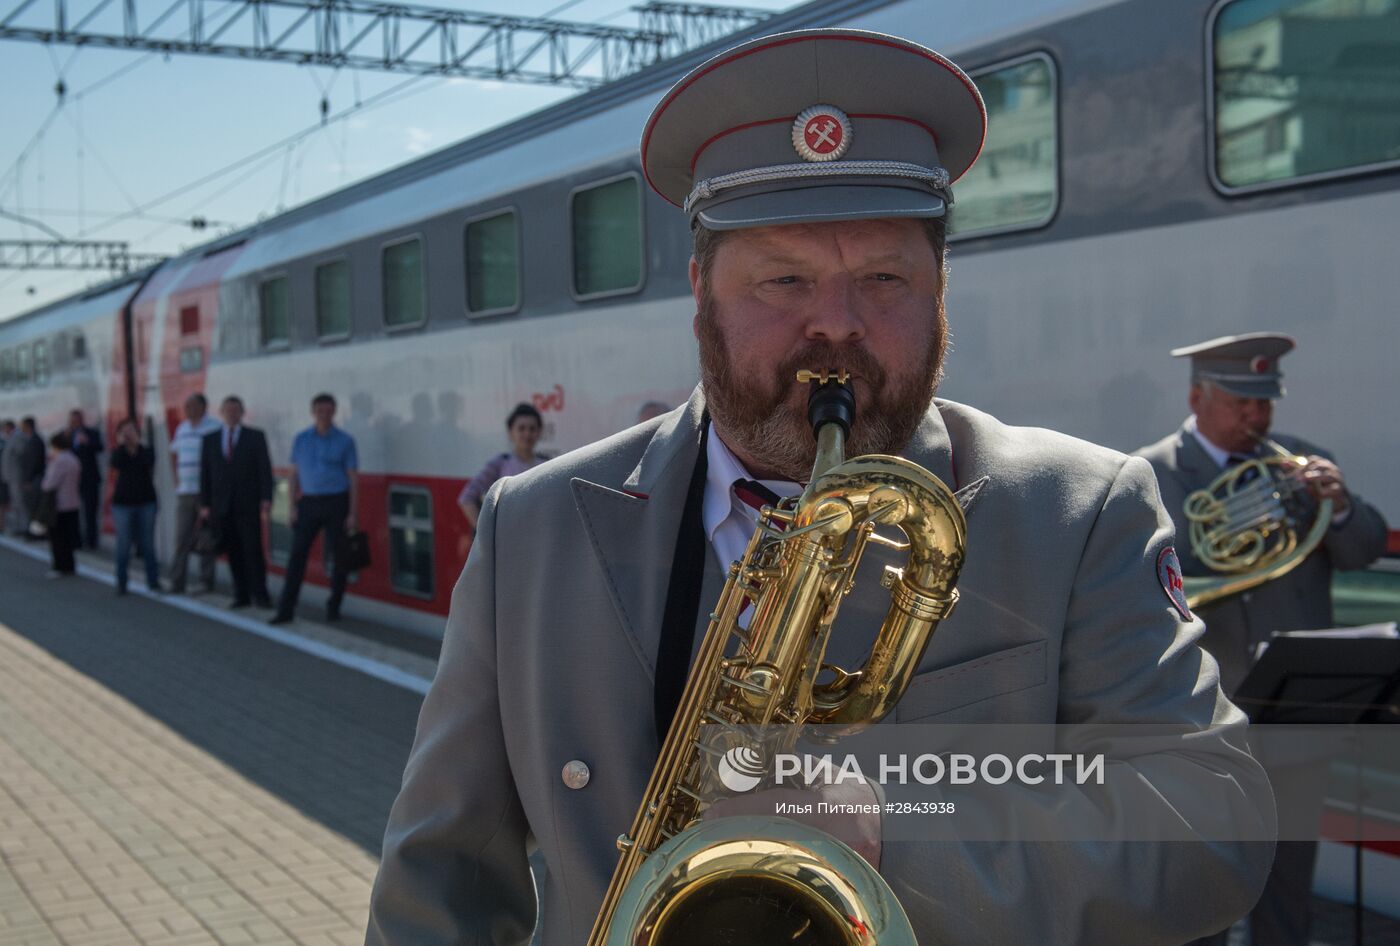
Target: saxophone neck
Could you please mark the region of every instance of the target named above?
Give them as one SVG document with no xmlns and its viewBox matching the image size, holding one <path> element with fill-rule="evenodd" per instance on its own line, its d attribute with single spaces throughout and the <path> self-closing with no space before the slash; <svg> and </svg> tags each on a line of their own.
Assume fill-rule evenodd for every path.
<svg viewBox="0 0 1400 946">
<path fill-rule="evenodd" d="M 817 432 L 817 450 L 813 470 L 799 502 L 799 506 L 809 499 L 818 480 L 822 475 L 844 461 L 844 448 L 846 432 L 842 426 L 836 423 L 826 423 Z"/>
<path fill-rule="evenodd" d="M 797 373 L 799 383 L 813 383 L 808 404 L 808 418 L 817 441 L 817 449 L 813 469 L 800 503 L 809 499 L 814 485 L 821 476 L 844 461 L 845 443 L 855 416 L 855 400 L 848 373 L 843 369 L 817 372 L 802 370 Z"/>
</svg>

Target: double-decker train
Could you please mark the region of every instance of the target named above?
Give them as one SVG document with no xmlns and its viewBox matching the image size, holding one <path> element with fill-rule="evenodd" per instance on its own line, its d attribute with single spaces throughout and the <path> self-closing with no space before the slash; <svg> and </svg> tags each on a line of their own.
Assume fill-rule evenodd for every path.
<svg viewBox="0 0 1400 946">
<path fill-rule="evenodd" d="M 1375 416 L 1393 396 L 1400 271 L 1393 263 L 1400 206 L 1400 0 L 1020 0 L 1011 3 L 827 0 L 782 13 L 753 32 L 837 24 L 899 33 L 943 51 L 973 74 L 987 102 L 990 134 L 979 164 L 956 186 L 948 304 L 954 343 L 942 392 L 1018 423 L 1047 425 L 1128 451 L 1159 436 L 1185 416 L 1186 369 L 1166 356 L 1169 348 L 1222 334 L 1267 329 L 1294 333 L 1301 345 L 1285 364 L 1292 397 L 1281 404 L 1277 423 L 1330 445 L 1356 487 L 1400 520 L 1400 428 Z M 363 477 L 361 520 L 370 534 L 375 564 L 357 576 L 348 607 L 437 632 L 470 531 L 454 505 L 459 486 L 504 446 L 503 418 L 517 401 L 532 401 L 546 416 L 543 449 L 558 453 L 629 425 L 645 401 L 681 402 L 696 381 L 685 219 L 640 180 L 636 142 L 646 114 L 668 86 L 711 48 L 578 96 L 183 254 L 151 270 L 0 323 L 0 416 L 36 415 L 51 430 L 74 405 L 114 421 L 129 414 L 149 419 L 156 440 L 167 439 L 189 392 L 243 396 L 250 423 L 266 428 L 276 462 L 284 462 L 312 395 L 324 389 L 340 398 L 342 423 L 358 440 Z M 286 496 L 279 492 L 271 539 L 273 562 L 287 551 Z"/>
</svg>

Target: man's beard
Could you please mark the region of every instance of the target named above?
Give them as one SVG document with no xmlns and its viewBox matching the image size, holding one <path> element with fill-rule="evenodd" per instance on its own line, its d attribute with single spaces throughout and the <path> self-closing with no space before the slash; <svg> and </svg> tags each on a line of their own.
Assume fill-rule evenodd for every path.
<svg viewBox="0 0 1400 946">
<path fill-rule="evenodd" d="M 862 403 L 858 400 L 855 420 L 844 450 L 848 457 L 875 453 L 896 454 L 908 444 L 930 405 L 940 380 L 947 338 L 946 321 L 940 299 L 931 302 L 932 331 L 921 363 L 908 377 L 892 378 L 869 351 L 860 346 L 812 342 L 773 367 L 769 380 L 734 370 L 726 342 L 716 323 L 713 302 L 702 300 L 698 321 L 700 374 L 708 409 L 731 448 L 761 463 L 765 472 L 799 483 L 808 480 L 815 460 L 816 441 L 806 415 L 805 398 L 800 408 L 790 402 L 798 369 L 818 370 L 844 368 L 870 388 Z"/>
</svg>

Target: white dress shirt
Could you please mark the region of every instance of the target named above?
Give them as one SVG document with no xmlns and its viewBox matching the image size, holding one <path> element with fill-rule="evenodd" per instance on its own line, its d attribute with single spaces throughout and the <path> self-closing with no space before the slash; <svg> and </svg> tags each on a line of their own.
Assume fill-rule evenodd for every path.
<svg viewBox="0 0 1400 946">
<path fill-rule="evenodd" d="M 742 556 L 757 524 L 758 512 L 734 495 L 733 484 L 738 479 L 754 479 L 711 427 L 707 439 L 707 478 L 703 500 L 702 519 L 706 534 L 719 562 L 727 572 L 728 566 Z M 799 495 L 803 487 L 799 484 L 786 481 L 758 480 L 782 498 Z"/>
</svg>

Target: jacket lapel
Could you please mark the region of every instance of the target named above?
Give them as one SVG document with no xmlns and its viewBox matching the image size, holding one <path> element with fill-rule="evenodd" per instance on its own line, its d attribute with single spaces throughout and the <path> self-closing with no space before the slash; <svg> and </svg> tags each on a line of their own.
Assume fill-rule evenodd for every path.
<svg viewBox="0 0 1400 946">
<path fill-rule="evenodd" d="M 1187 425 L 1183 424 L 1178 433 L 1175 458 L 1176 476 L 1187 492 L 1209 483 L 1219 474 L 1220 468 L 1204 449 Z"/>
<path fill-rule="evenodd" d="M 654 683 L 655 665 L 674 551 L 691 475 L 698 457 L 704 401 L 698 387 L 687 404 L 661 423 L 636 468 L 623 483 L 595 483 L 576 477 L 572 482 L 577 510 L 606 580 L 607 589 L 621 627 L 649 680 Z"/>
</svg>

